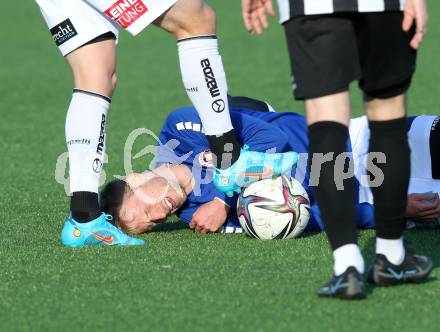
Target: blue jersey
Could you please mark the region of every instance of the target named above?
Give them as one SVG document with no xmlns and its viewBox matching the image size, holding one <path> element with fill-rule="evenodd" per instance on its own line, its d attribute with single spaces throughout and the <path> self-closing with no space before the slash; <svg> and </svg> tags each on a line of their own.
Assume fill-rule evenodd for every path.
<svg viewBox="0 0 440 332">
<path fill-rule="evenodd" d="M 236 210 L 237 195 L 231 198 L 220 192 L 214 186 L 212 180 L 214 171 L 211 160 L 212 156 L 197 112 L 193 107 L 186 107 L 173 112 L 168 116 L 161 130 L 159 137 L 160 141 L 157 152 L 156 160 L 157 166 L 163 163 L 184 164 L 190 168 L 195 180 L 195 186 L 187 201 L 176 213 L 182 221 L 189 223 L 198 207 L 217 198 L 223 201 L 231 207 L 225 226 L 239 226 Z M 276 152 L 295 151 L 306 155 L 308 151 L 307 125 L 304 116 L 289 112 L 263 112 L 258 110 L 246 108 L 231 108 L 231 118 L 239 143 L 246 144 L 254 151 L 265 151 Z M 301 182 L 308 193 L 311 205 L 311 217 L 306 230 L 311 231 L 318 231 L 323 229 L 322 219 L 312 191 L 308 184 L 308 175 L 306 171 L 306 163 L 299 164 L 292 169 L 292 175 Z M 360 228 L 373 228 L 373 208 L 370 203 L 356 204 L 357 222 Z"/>
</svg>

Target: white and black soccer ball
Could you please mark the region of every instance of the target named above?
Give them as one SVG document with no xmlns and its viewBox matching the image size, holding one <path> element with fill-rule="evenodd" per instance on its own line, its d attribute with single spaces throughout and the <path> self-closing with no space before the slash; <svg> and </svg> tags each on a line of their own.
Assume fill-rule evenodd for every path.
<svg viewBox="0 0 440 332">
<path fill-rule="evenodd" d="M 266 179 L 253 183 L 248 187 L 243 189 L 238 199 L 237 206 L 237 213 L 239 221 L 245 233 L 251 237 L 264 240 L 293 238 L 299 236 L 303 231 L 307 225 L 310 218 L 310 203 L 308 195 L 304 187 L 296 180 L 283 175 L 274 179 Z"/>
</svg>

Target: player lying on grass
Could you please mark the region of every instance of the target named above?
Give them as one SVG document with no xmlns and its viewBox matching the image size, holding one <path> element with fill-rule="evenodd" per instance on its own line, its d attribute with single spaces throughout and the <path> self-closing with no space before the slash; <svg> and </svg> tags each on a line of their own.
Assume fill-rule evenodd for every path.
<svg viewBox="0 0 440 332">
<path fill-rule="evenodd" d="M 119 227 L 130 233 L 140 233 L 148 231 L 164 221 L 174 213 L 184 222 L 197 232 L 206 233 L 222 230 L 226 232 L 237 232 L 241 231 L 235 211 L 236 197 L 229 197 L 217 190 L 212 183 L 212 157 L 196 111 L 191 107 L 179 109 L 168 116 L 159 135 L 160 143 L 157 150 L 156 163 L 157 167 L 150 172 L 129 174 L 125 180 L 115 180 L 107 184 L 101 194 L 101 201 L 104 211 L 114 216 Z M 307 126 L 303 115 L 288 112 L 284 113 L 270 112 L 270 106 L 263 102 L 243 97 L 232 97 L 230 100 L 232 121 L 241 144 L 246 144 L 256 151 L 281 151 L 294 150 L 307 156 Z M 408 119 L 408 130 L 412 152 L 412 169 L 407 212 L 407 216 L 414 219 L 427 220 L 438 219 L 440 212 L 440 203 L 438 195 L 440 191 L 440 118 L 433 116 L 417 116 Z M 359 178 L 360 172 L 359 161 L 367 153 L 369 131 L 366 117 L 352 119 L 350 127 L 350 136 L 355 172 Z M 371 190 L 357 183 L 358 199 L 356 206 L 358 228 L 374 228 L 374 217 Z M 311 219 L 305 231 L 318 231 L 323 229 L 323 223 L 306 175 L 301 182 L 310 196 L 312 210 Z M 292 169 L 291 174 L 299 180 L 305 171 L 307 162 L 300 158 L 298 165 Z"/>
<path fill-rule="evenodd" d="M 69 1 L 63 0 L 36 0 L 56 45 L 71 67 L 74 80 L 74 88 L 66 119 L 65 133 L 69 156 L 69 173 L 71 196 L 70 213 L 61 232 L 61 242 L 67 246 L 80 247 L 84 245 L 137 245 L 144 244 L 143 240 L 128 237 L 107 221 L 108 216 L 103 214 L 98 202 L 98 186 L 106 151 L 106 127 L 112 96 L 116 86 L 116 50 L 121 26 L 135 36 L 152 24 L 162 28 L 176 38 L 182 80 L 189 98 L 199 113 L 211 150 L 221 157 L 226 146 L 232 154 L 227 162 L 219 162 L 215 175 L 215 185 L 225 192 L 238 191 L 239 174 L 245 172 L 249 165 L 265 163 L 274 174 L 281 174 L 280 158 L 290 158 L 291 163 L 295 163 L 296 153 L 281 155 L 259 153 L 240 148 L 231 123 L 227 100 L 227 84 L 216 36 L 216 20 L 214 11 L 202 0 L 84 0 Z M 142 67 L 138 58 L 132 60 L 133 65 Z M 150 44 L 147 48 L 156 47 Z"/>
</svg>

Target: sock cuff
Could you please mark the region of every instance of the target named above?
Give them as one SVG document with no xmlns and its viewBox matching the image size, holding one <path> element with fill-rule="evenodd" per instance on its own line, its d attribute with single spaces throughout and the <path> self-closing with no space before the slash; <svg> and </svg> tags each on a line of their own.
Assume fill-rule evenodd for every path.
<svg viewBox="0 0 440 332">
<path fill-rule="evenodd" d="M 369 121 L 369 127 L 371 131 L 377 131 L 381 132 L 383 131 L 390 132 L 401 131 L 405 133 L 407 132 L 407 119 L 405 115 L 404 117 L 385 121 Z"/>
<path fill-rule="evenodd" d="M 110 104 L 112 100 L 111 97 L 110 97 L 93 92 L 85 90 L 74 88 L 73 90 L 73 94 L 81 94 L 93 97 L 100 98 L 100 99 L 105 101 Z"/>
<path fill-rule="evenodd" d="M 341 123 L 333 121 L 321 121 L 313 124 L 309 125 L 309 131 L 334 130 L 336 130 L 342 133 L 347 133 L 349 128 L 345 125 Z"/>
<path fill-rule="evenodd" d="M 197 40 L 217 40 L 217 36 L 214 34 L 212 35 L 204 35 L 196 36 L 185 38 L 179 39 L 177 42 L 178 45 Z"/>
<path fill-rule="evenodd" d="M 191 53 L 195 53 L 196 56 L 204 56 L 199 54 L 201 52 L 206 55 L 206 52 L 218 54 L 218 41 L 215 35 L 210 35 L 206 36 L 197 36 L 179 40 L 177 44 L 179 55 L 183 52 L 186 54 Z"/>
<path fill-rule="evenodd" d="M 322 139 L 323 135 L 332 135 L 330 136 L 339 135 L 342 139 L 347 139 L 349 134 L 348 127 L 338 122 L 330 121 L 320 121 L 308 126 L 309 136 L 311 140 L 314 137 Z"/>
</svg>

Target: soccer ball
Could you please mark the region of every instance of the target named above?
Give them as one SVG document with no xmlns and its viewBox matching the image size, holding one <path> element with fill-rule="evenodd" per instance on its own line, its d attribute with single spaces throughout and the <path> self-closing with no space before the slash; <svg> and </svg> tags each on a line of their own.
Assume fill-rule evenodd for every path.
<svg viewBox="0 0 440 332">
<path fill-rule="evenodd" d="M 245 233 L 251 237 L 264 240 L 271 239 L 280 239 L 293 238 L 300 235 L 307 225 L 310 217 L 310 204 L 308 194 L 302 185 L 296 180 L 283 175 L 274 179 L 266 179 L 253 183 L 248 187 L 243 189 L 238 199 L 237 206 L 237 213 L 239 221 Z"/>
</svg>

